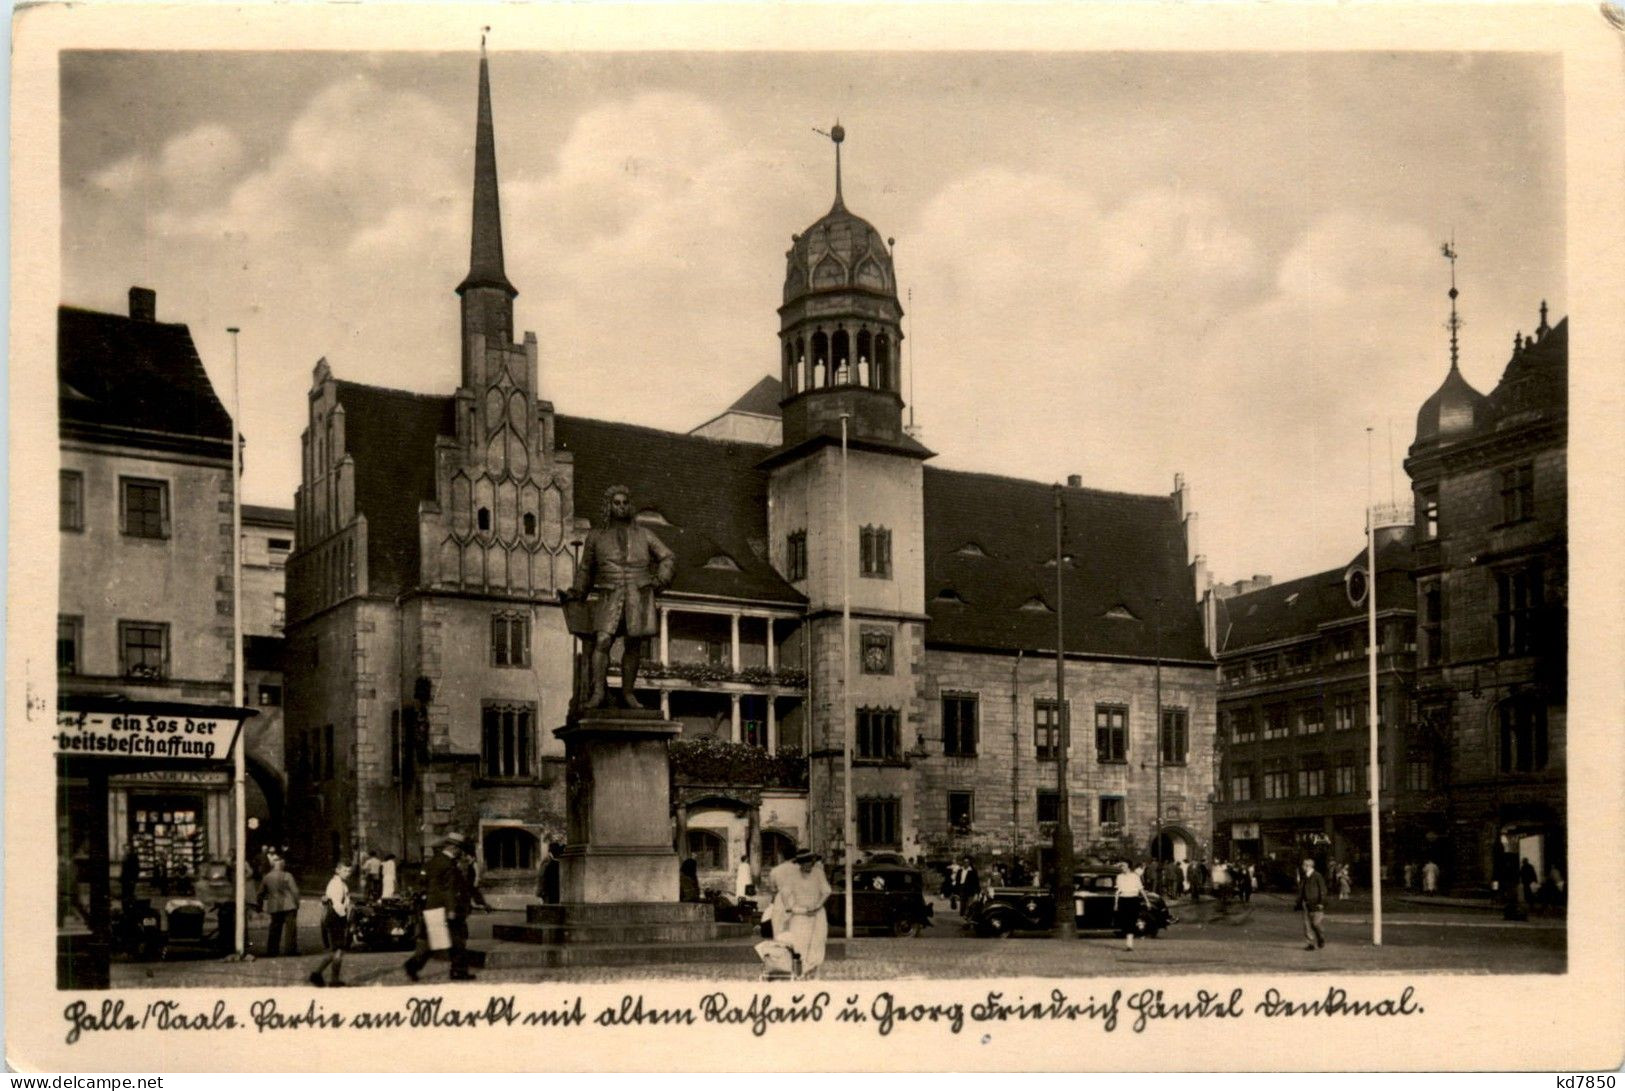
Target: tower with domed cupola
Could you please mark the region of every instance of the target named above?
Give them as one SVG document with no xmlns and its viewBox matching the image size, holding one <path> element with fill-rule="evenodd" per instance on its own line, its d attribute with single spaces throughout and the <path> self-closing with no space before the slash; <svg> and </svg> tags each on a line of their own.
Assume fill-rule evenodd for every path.
<svg viewBox="0 0 1625 1091">
<path fill-rule="evenodd" d="M 924 730 L 920 671 L 925 647 L 923 463 L 932 454 L 904 430 L 900 375 L 901 312 L 890 240 L 845 205 L 841 173 L 842 128 L 838 123 L 829 134 L 835 146 L 835 197 L 828 212 L 792 238 L 779 317 L 779 347 L 784 395 L 782 444 L 761 464 L 768 472 L 770 549 L 774 566 L 809 599 L 808 635 L 813 673 L 809 722 L 809 830 L 814 848 L 831 853 L 842 847 L 842 761 L 848 715 L 855 734 L 853 784 L 860 849 L 918 849 L 916 803 L 907 763 Z M 842 620 L 849 599 L 850 623 Z"/>
</svg>

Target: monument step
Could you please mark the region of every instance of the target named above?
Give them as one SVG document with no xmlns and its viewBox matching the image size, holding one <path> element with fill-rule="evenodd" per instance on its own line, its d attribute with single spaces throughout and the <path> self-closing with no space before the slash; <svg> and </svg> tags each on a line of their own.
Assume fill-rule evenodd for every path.
<svg viewBox="0 0 1625 1091">
<path fill-rule="evenodd" d="M 704 942 L 636 945 L 616 944 L 580 944 L 562 945 L 515 943 L 498 943 L 485 952 L 485 968 L 492 970 L 528 968 L 547 968 L 613 966 L 629 967 L 659 965 L 760 965 L 760 960 L 754 950 L 754 942 L 739 940 Z M 825 959 L 829 961 L 845 959 L 845 940 L 829 940 Z"/>
<path fill-rule="evenodd" d="M 527 907 L 527 920 L 533 924 L 557 925 L 642 924 L 714 921 L 715 910 L 709 903 L 671 902 L 579 903 L 536 904 Z"/>
<path fill-rule="evenodd" d="M 756 932 L 751 925 L 707 921 L 645 924 L 568 924 L 564 925 L 536 924 L 494 925 L 492 935 L 499 940 L 550 945 L 573 944 L 644 944 L 687 943 L 715 940 L 748 938 Z"/>
</svg>

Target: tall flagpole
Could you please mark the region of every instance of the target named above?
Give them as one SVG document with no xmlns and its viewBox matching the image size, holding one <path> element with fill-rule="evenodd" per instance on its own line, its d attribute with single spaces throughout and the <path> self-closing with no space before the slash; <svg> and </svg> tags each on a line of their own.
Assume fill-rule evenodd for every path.
<svg viewBox="0 0 1625 1091">
<path fill-rule="evenodd" d="M 1074 844 L 1070 818 L 1069 764 L 1070 724 L 1066 701 L 1064 665 L 1064 614 L 1063 585 L 1065 565 L 1063 546 L 1065 516 L 1063 488 L 1058 482 L 1054 487 L 1056 594 L 1055 610 L 1057 639 L 1056 662 L 1056 699 L 1057 779 L 1058 809 L 1055 836 L 1057 880 L 1056 912 L 1062 935 L 1074 935 L 1076 927 L 1074 900 Z"/>
<path fill-rule="evenodd" d="M 1371 833 L 1371 873 L 1373 908 L 1373 946 L 1382 946 L 1382 903 L 1380 801 L 1380 744 L 1377 678 L 1377 615 L 1376 611 L 1377 583 L 1375 533 L 1375 509 L 1372 502 L 1371 459 L 1372 428 L 1367 427 L 1368 464 L 1366 508 L 1368 541 L 1367 574 L 1368 702 L 1369 768 L 1368 772 Z"/>
<path fill-rule="evenodd" d="M 843 755 L 843 837 L 845 937 L 849 941 L 853 938 L 854 920 L 853 893 L 853 865 L 856 840 L 854 827 L 853 770 L 854 729 L 851 690 L 851 620 L 849 542 L 851 528 L 848 503 L 848 414 L 844 412 L 841 416 L 841 516 L 842 624 L 843 669 L 842 673 Z"/>
<path fill-rule="evenodd" d="M 240 413 L 241 409 L 238 352 L 238 326 L 227 329 L 232 338 L 233 399 L 232 415 L 232 465 L 233 627 L 233 705 L 240 710 L 244 705 L 244 675 L 241 586 L 242 580 L 241 490 L 242 476 Z M 246 722 L 240 722 L 233 751 L 234 873 L 234 947 L 238 960 L 246 956 L 246 760 Z"/>
</svg>

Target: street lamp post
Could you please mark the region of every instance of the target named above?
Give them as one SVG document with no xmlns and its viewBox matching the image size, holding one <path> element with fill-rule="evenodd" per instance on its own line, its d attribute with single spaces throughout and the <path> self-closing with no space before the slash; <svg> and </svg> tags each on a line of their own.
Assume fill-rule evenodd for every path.
<svg viewBox="0 0 1625 1091">
<path fill-rule="evenodd" d="M 1070 744 L 1070 725 L 1066 702 L 1064 663 L 1064 610 L 1063 591 L 1065 566 L 1063 549 L 1064 513 L 1062 486 L 1058 483 L 1054 487 L 1057 649 L 1056 654 L 1057 777 L 1058 809 L 1055 837 L 1057 876 L 1056 912 L 1064 934 L 1075 931 L 1074 894 L 1074 848 L 1070 817 L 1068 773 L 1068 756 Z"/>
<path fill-rule="evenodd" d="M 1164 756 L 1164 731 L 1162 705 L 1161 670 L 1161 616 L 1162 598 L 1158 595 L 1155 599 L 1154 620 L 1154 646 L 1155 662 L 1154 673 L 1156 741 L 1155 782 L 1154 857 L 1156 869 L 1153 879 L 1155 888 L 1161 890 L 1163 869 L 1162 838 L 1162 771 Z"/>
</svg>

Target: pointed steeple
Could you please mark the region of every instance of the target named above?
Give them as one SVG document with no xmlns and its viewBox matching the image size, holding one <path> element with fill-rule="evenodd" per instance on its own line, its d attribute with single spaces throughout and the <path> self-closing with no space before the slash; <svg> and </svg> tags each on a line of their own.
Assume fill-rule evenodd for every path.
<svg viewBox="0 0 1625 1091">
<path fill-rule="evenodd" d="M 482 34 L 479 76 L 472 219 L 470 271 L 456 290 L 460 295 L 474 288 L 493 288 L 505 292 L 510 299 L 518 294 L 505 275 L 488 63 L 485 51 L 485 40 Z"/>
<path fill-rule="evenodd" d="M 835 197 L 831 212 L 845 209 L 842 191 L 841 160 L 841 146 L 845 136 L 844 128 L 837 121 L 828 134 L 835 146 Z"/>
</svg>

